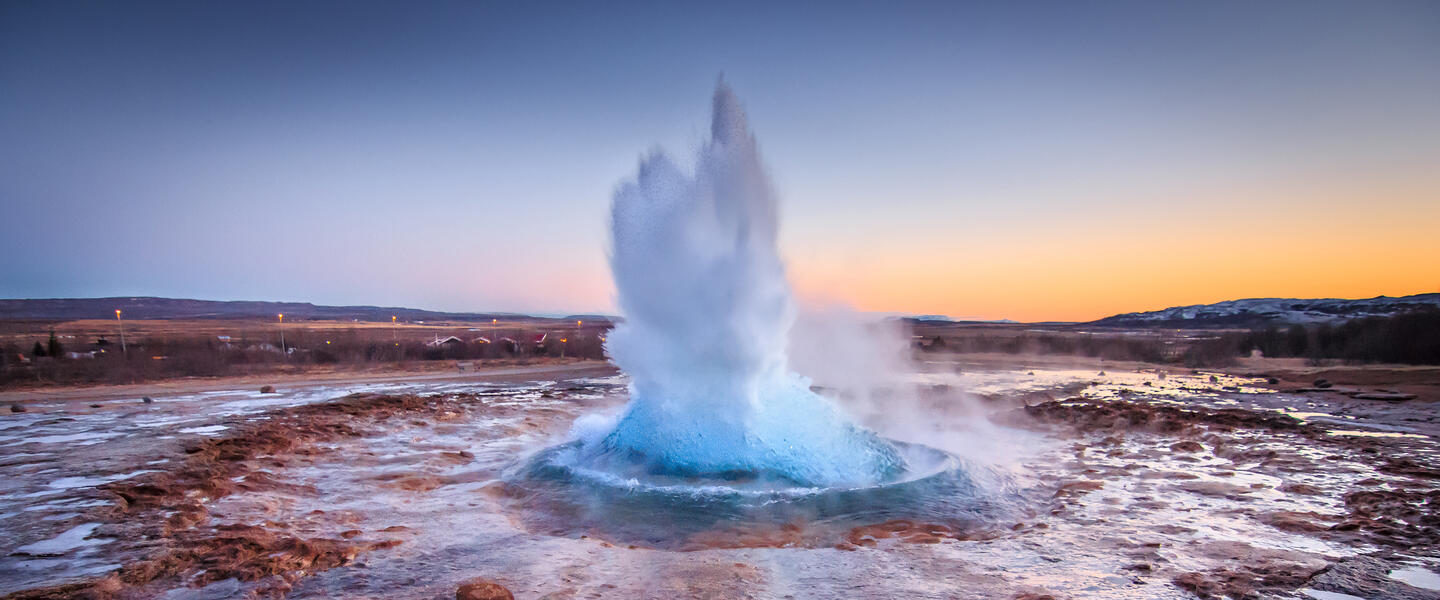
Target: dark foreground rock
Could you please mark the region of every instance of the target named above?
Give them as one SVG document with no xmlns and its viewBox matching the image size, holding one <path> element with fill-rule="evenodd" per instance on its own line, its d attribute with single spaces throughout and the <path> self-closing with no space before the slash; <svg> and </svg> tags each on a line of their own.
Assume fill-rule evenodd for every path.
<svg viewBox="0 0 1440 600">
<path fill-rule="evenodd" d="M 1229 598 L 1239 600 L 1276 596 L 1301 587 L 1328 567 L 1327 561 L 1302 553 L 1258 548 L 1237 542 L 1213 542 L 1205 544 L 1205 553 L 1218 558 L 1226 558 L 1234 566 L 1207 571 L 1182 573 L 1171 580 L 1175 585 L 1203 599 L 1214 598 Z"/>
<path fill-rule="evenodd" d="M 1389 572 L 1400 565 L 1376 556 L 1357 556 L 1343 559 L 1313 579 L 1308 586 L 1318 590 L 1341 593 L 1364 598 L 1384 598 L 1390 600 L 1440 600 L 1440 592 L 1416 588 L 1388 576 Z"/>
</svg>

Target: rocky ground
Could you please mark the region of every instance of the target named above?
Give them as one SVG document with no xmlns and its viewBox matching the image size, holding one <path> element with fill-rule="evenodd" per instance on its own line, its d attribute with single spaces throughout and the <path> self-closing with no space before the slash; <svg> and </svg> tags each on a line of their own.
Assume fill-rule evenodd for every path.
<svg viewBox="0 0 1440 600">
<path fill-rule="evenodd" d="M 1116 364 L 1085 370 L 1054 365 L 976 365 L 957 360 L 923 364 L 903 398 L 931 418 L 919 441 L 982 457 L 1011 477 L 1014 508 L 981 522 L 933 517 L 836 524 L 800 520 L 775 528 L 716 528 L 660 549 L 538 518 L 506 482 L 506 472 L 526 455 L 559 440 L 580 414 L 613 409 L 624 401 L 624 379 L 579 373 L 540 382 L 431 383 L 293 394 L 219 393 L 175 399 L 116 398 L 97 407 L 36 403 L 0 422 L 0 593 L 9 598 L 417 598 L 502 597 L 500 587 L 520 598 L 640 597 L 1189 598 L 1437 598 L 1440 481 L 1434 437 L 1440 430 L 1429 399 L 1360 398 L 1385 382 L 1315 384 L 1312 374 L 1213 373 Z M 975 414 L 985 414 L 1000 427 L 976 429 Z"/>
</svg>

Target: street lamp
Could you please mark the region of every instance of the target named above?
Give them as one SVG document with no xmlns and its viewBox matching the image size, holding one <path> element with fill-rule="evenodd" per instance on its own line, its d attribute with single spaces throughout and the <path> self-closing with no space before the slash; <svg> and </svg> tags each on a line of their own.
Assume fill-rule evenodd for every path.
<svg viewBox="0 0 1440 600">
<path fill-rule="evenodd" d="M 277 318 L 279 323 L 280 331 L 280 337 L 282 344 L 282 358 L 286 353 L 286 346 L 283 333 L 283 313 L 281 314 L 277 314 Z"/>
<path fill-rule="evenodd" d="M 397 316 L 392 315 L 392 336 L 394 342 L 395 340 L 398 344 L 398 333 Z"/>
<path fill-rule="evenodd" d="M 117 319 L 122 347 L 122 354 L 128 356 L 128 350 L 127 352 L 123 326 L 123 320 L 121 316 L 121 309 L 115 309 L 115 315 Z"/>
</svg>

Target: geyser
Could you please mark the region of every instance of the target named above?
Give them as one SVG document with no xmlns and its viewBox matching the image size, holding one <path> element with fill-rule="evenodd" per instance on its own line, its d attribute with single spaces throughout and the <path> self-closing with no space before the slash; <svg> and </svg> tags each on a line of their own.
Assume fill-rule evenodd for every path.
<svg viewBox="0 0 1440 600">
<path fill-rule="evenodd" d="M 894 444 L 855 424 L 826 399 L 811 391 L 808 380 L 788 369 L 785 338 L 794 318 L 794 307 L 777 245 L 777 203 L 737 98 L 723 82 L 714 94 L 711 138 L 700 150 L 692 176 L 658 152 L 642 160 L 637 177 L 616 190 L 612 208 L 612 269 L 624 318 L 610 335 L 607 347 L 615 362 L 631 379 L 631 400 L 610 431 L 593 431 L 582 437 L 580 452 L 588 460 L 641 466 L 650 475 L 775 481 L 810 487 L 865 486 L 892 480 L 906 470 L 904 455 Z"/>
<path fill-rule="evenodd" d="M 557 535 L 600 534 L 629 543 L 683 547 L 693 538 L 736 526 L 773 530 L 803 521 L 833 529 L 903 517 L 960 526 L 996 511 L 989 492 L 1006 486 L 961 459 L 931 447 L 885 439 L 858 425 L 788 367 L 786 337 L 794 319 L 794 307 L 777 246 L 777 205 L 735 95 L 722 83 L 715 93 L 711 137 L 700 149 L 693 174 L 687 174 L 659 152 L 642 160 L 637 177 L 616 190 L 612 208 L 612 268 L 624 317 L 607 339 L 609 353 L 630 379 L 628 403 L 613 416 L 590 415 L 575 422 L 572 441 L 542 450 L 507 474 L 507 492 L 528 524 Z"/>
</svg>

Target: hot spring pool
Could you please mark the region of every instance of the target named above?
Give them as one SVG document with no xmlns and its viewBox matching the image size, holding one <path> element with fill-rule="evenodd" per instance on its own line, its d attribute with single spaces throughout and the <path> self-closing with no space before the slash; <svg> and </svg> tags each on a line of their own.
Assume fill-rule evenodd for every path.
<svg viewBox="0 0 1440 600">
<path fill-rule="evenodd" d="M 811 487 L 761 475 L 744 475 L 727 478 L 684 477 L 657 473 L 640 463 L 611 460 L 596 461 L 577 441 L 549 447 L 517 463 L 505 475 L 508 497 L 529 530 L 563 536 L 588 535 L 620 543 L 659 548 L 684 547 L 694 536 L 717 531 L 763 531 L 798 523 L 806 524 L 808 544 L 831 545 L 845 531 L 855 526 L 900 519 L 939 523 L 955 529 L 1001 517 L 1013 504 L 1013 487 L 1002 474 L 932 447 L 891 440 L 906 468 L 871 486 Z"/>
</svg>

